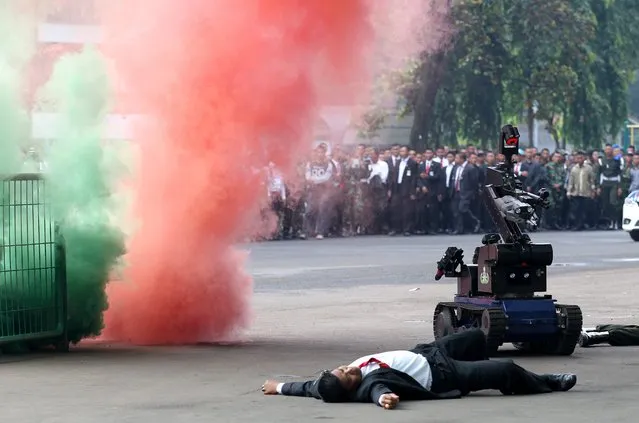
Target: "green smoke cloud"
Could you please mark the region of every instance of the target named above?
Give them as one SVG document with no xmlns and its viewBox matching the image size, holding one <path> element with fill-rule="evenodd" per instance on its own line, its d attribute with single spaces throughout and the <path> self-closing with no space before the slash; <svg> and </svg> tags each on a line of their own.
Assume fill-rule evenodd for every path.
<svg viewBox="0 0 639 423">
<path fill-rule="evenodd" d="M 34 43 L 31 18 L 17 13 L 16 8 L 19 4 L 16 0 L 0 1 L 0 174 L 13 174 L 20 168 L 21 160 L 21 153 L 20 148 L 23 142 L 29 135 L 29 113 L 22 103 L 22 98 L 25 86 L 24 73 L 24 68 L 34 54 Z"/>
<path fill-rule="evenodd" d="M 99 335 L 103 327 L 103 313 L 107 308 L 105 288 L 112 270 L 125 251 L 123 234 L 115 220 L 117 205 L 112 192 L 115 171 L 120 164 L 115 153 L 108 148 L 103 138 L 103 127 L 109 104 L 109 80 L 104 59 L 95 48 L 86 47 L 82 52 L 63 56 L 56 64 L 51 78 L 44 89 L 43 98 L 54 106 L 59 116 L 57 139 L 51 146 L 48 158 L 47 192 L 53 213 L 60 222 L 66 246 L 69 314 L 69 341 L 76 342 L 83 338 Z"/>
</svg>

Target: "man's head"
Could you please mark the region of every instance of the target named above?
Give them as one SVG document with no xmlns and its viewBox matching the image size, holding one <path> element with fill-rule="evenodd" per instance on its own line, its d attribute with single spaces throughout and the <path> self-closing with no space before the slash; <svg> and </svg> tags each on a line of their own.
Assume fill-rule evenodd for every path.
<svg viewBox="0 0 639 423">
<path fill-rule="evenodd" d="M 408 155 L 409 151 L 407 146 L 402 146 L 399 150 L 399 156 L 403 159 L 407 157 L 408 157 Z"/>
<path fill-rule="evenodd" d="M 496 160 L 495 153 L 491 151 L 490 151 L 486 153 L 486 156 L 485 161 L 488 166 L 492 166 L 494 165 Z"/>
<path fill-rule="evenodd" d="M 437 147 L 436 152 L 437 157 L 440 157 L 438 158 L 443 159 L 445 157 L 446 153 L 443 147 Z"/>
<path fill-rule="evenodd" d="M 391 146 L 391 152 L 392 156 L 398 156 L 400 150 L 400 146 L 399 144 L 395 144 Z"/>
<path fill-rule="evenodd" d="M 477 163 L 477 154 L 475 153 L 470 153 L 468 157 L 468 160 L 470 164 L 476 165 Z"/>
<path fill-rule="evenodd" d="M 560 152 L 555 152 L 552 157 L 552 161 L 555 163 L 561 163 L 563 157 Z"/>
<path fill-rule="evenodd" d="M 461 165 L 466 161 L 467 157 L 465 153 L 457 153 L 455 157 L 455 162 L 457 165 Z"/>
<path fill-rule="evenodd" d="M 527 161 L 532 161 L 534 158 L 536 154 L 536 153 L 535 149 L 531 148 L 527 148 L 525 151 L 525 157 Z"/>
<path fill-rule="evenodd" d="M 379 150 L 376 148 L 371 148 L 368 150 L 368 154 L 372 162 L 375 163 L 378 161 L 379 157 Z"/>
<path fill-rule="evenodd" d="M 582 151 L 578 151 L 576 155 L 575 156 L 575 161 L 578 165 L 582 166 L 585 160 L 585 153 Z"/>
<path fill-rule="evenodd" d="M 621 149 L 617 144 L 613 145 L 613 157 L 618 157 L 622 155 L 623 153 Z"/>
<path fill-rule="evenodd" d="M 485 162 L 485 153 L 481 152 L 480 151 L 477 155 L 477 159 L 476 164 L 480 166 L 483 166 Z"/>
<path fill-rule="evenodd" d="M 639 167 L 639 154 L 634 154 L 632 158 L 632 163 L 634 167 Z"/>
<path fill-rule="evenodd" d="M 428 148 L 427 148 L 424 153 L 424 156 L 425 160 L 429 161 L 433 159 L 434 153 L 432 149 Z"/>
<path fill-rule="evenodd" d="M 349 401 L 354 393 L 360 385 L 362 380 L 362 375 L 361 370 L 357 367 L 345 366 L 341 366 L 331 371 L 324 371 L 321 376 L 317 379 L 316 384 L 317 392 L 324 402 L 333 403 Z"/>
<path fill-rule="evenodd" d="M 604 153 L 607 158 L 611 158 L 613 155 L 613 148 L 611 144 L 606 144 L 604 148 Z"/>
</svg>

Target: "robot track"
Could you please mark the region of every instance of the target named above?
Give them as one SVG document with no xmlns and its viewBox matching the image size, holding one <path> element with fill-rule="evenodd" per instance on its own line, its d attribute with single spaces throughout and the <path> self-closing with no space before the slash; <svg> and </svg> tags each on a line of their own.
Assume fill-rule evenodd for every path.
<svg viewBox="0 0 639 423">
<path fill-rule="evenodd" d="M 503 343 L 505 334 L 507 329 L 507 318 L 501 308 L 489 308 L 468 304 L 463 304 L 451 302 L 447 303 L 439 303 L 436 307 L 433 320 L 433 328 L 436 340 L 448 335 L 470 329 L 481 329 L 486 334 L 487 352 L 488 356 L 494 355 Z"/>
</svg>

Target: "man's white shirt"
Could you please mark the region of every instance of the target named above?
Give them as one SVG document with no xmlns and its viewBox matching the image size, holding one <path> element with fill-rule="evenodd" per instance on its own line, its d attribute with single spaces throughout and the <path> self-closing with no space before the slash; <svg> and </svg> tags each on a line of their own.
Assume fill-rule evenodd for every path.
<svg viewBox="0 0 639 423">
<path fill-rule="evenodd" d="M 424 356 L 405 350 L 398 350 L 369 355 L 358 359 L 348 366 L 357 367 L 373 358 L 387 365 L 393 369 L 404 373 L 410 376 L 418 382 L 424 389 L 430 390 L 432 382 L 432 374 L 429 363 Z M 371 363 L 361 368 L 362 374 L 362 378 L 364 378 L 373 371 L 380 368 L 379 363 Z"/>
<path fill-rule="evenodd" d="M 368 180 L 369 183 L 373 177 L 378 176 L 380 177 L 382 183 L 386 183 L 388 178 L 389 170 L 388 163 L 379 159 L 376 163 L 371 163 L 368 165 L 370 173 Z"/>
<path fill-rule="evenodd" d="M 451 176 L 451 174 L 454 168 L 454 164 L 451 164 L 446 167 L 446 188 L 449 188 Z"/>
<path fill-rule="evenodd" d="M 449 164 L 448 159 L 446 158 L 440 158 L 436 156 L 432 159 L 432 160 L 441 164 L 442 168 L 446 168 Z"/>
<path fill-rule="evenodd" d="M 408 157 L 401 160 L 399 164 L 398 175 L 397 184 L 401 184 L 403 179 L 403 175 L 407 165 L 408 159 Z M 409 172 L 406 176 L 411 176 Z"/>
</svg>

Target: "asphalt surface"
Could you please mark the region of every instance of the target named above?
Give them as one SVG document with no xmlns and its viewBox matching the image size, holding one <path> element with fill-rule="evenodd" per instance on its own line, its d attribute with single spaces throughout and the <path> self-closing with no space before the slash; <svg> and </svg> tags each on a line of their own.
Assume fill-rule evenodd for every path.
<svg viewBox="0 0 639 423">
<path fill-rule="evenodd" d="M 389 237 L 385 236 L 284 241 L 276 241 L 244 246 L 251 252 L 248 267 L 255 276 L 255 292 L 263 292 L 296 289 L 313 289 L 340 288 L 367 285 L 392 284 L 422 284 L 434 283 L 435 265 L 449 245 L 464 249 L 466 262 L 471 262 L 475 247 L 480 245 L 481 235 L 448 236 L 438 235 L 434 236 Z M 630 268 L 639 266 L 639 243 L 633 242 L 627 233 L 619 231 L 604 231 L 600 232 L 540 232 L 530 235 L 535 243 L 551 243 L 554 251 L 554 262 L 549 272 L 549 276 L 592 270 Z M 456 283 L 442 280 L 436 283 Z"/>
<path fill-rule="evenodd" d="M 576 350 L 572 357 L 523 357 L 505 345 L 502 352 L 533 372 L 577 372 L 578 384 L 571 392 L 525 397 L 504 397 L 492 392 L 474 394 L 464 399 L 443 401 L 401 402 L 398 410 L 386 411 L 371 404 L 325 404 L 314 399 L 262 396 L 259 389 L 265 378 L 286 381 L 313 378 L 320 369 L 329 368 L 372 352 L 410 347 L 416 343 L 432 340 L 432 312 L 437 302 L 451 300 L 455 288 L 452 281 L 433 282 L 434 264 L 448 245 L 458 245 L 471 255 L 479 237 L 388 237 L 270 242 L 251 245 L 250 269 L 255 276 L 254 322 L 235 344 L 148 348 L 88 342 L 72 349 L 71 353 L 0 357 L 0 396 L 3 400 L 2 421 L 26 423 L 84 423 L 307 422 L 324 420 L 362 422 L 467 422 L 479 420 L 495 423 L 524 422 L 634 422 L 639 412 L 639 347 L 614 348 L 607 346 Z M 554 243 L 557 265 L 550 270 L 549 291 L 561 302 L 581 305 L 586 326 L 604 323 L 639 323 L 637 278 L 639 245 L 622 232 L 592 232 L 584 233 L 538 233 L 534 240 Z"/>
</svg>

